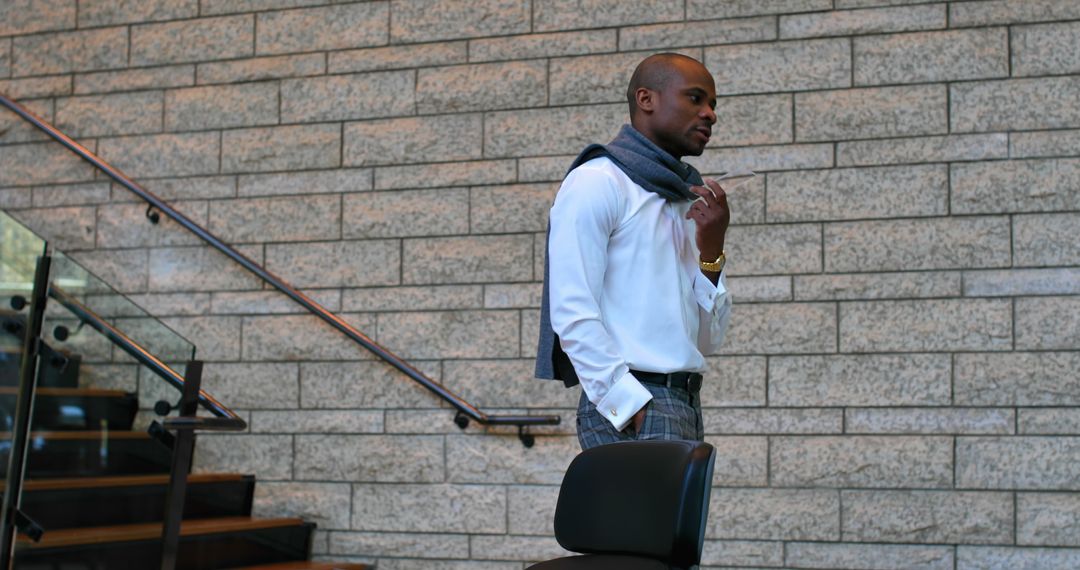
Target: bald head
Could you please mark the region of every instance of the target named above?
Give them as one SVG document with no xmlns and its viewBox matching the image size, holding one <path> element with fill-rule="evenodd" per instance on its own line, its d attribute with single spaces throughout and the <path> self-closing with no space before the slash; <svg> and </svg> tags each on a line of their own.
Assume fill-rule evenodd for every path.
<svg viewBox="0 0 1080 570">
<path fill-rule="evenodd" d="M 676 53 L 659 53 L 650 56 L 640 62 L 633 73 L 628 86 L 626 95 L 629 107 L 629 113 L 632 121 L 638 112 L 637 93 L 639 89 L 643 88 L 662 93 L 679 71 L 679 66 L 689 64 L 704 67 L 696 59 Z"/>
</svg>

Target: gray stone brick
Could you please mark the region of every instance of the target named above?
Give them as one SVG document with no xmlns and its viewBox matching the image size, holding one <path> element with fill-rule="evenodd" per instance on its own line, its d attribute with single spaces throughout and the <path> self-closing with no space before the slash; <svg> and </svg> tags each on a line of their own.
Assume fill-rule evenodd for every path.
<svg viewBox="0 0 1080 570">
<path fill-rule="evenodd" d="M 218 173 L 220 138 L 217 133 L 202 133 L 165 134 L 122 137 L 100 139 L 98 145 L 98 155 L 106 162 L 136 178 L 182 176 Z"/>
<path fill-rule="evenodd" d="M 165 98 L 165 129 L 172 131 L 205 130 L 215 128 L 276 124 L 278 120 L 278 86 L 274 83 L 252 83 L 232 86 L 199 87 L 167 91 Z"/>
<path fill-rule="evenodd" d="M 334 532 L 330 538 L 330 553 L 336 555 L 361 555 L 365 557 L 377 556 L 464 559 L 469 558 L 469 544 L 467 535 L 446 534 L 387 533 Z"/>
<path fill-rule="evenodd" d="M 432 483 L 445 481 L 446 474 L 443 461 L 445 451 L 442 437 L 433 436 L 350 435 L 296 435 L 295 476 L 300 479 L 324 481 L 373 482 L 401 482 Z"/>
<path fill-rule="evenodd" d="M 13 40 L 9 38 L 5 40 L 0 40 L 0 77 L 9 77 L 11 73 L 11 62 L 12 46 Z"/>
<path fill-rule="evenodd" d="M 490 63 L 420 69 L 417 73 L 416 84 L 416 108 L 419 113 L 436 113 L 500 109 L 543 106 L 547 100 L 547 65 L 544 60 L 499 63 Z"/>
<path fill-rule="evenodd" d="M 469 59 L 473 62 L 481 62 L 590 54 L 616 51 L 617 37 L 617 29 L 538 34 L 491 38 L 472 39 L 469 44 Z"/>
<path fill-rule="evenodd" d="M 50 140 L 47 136 L 31 124 L 5 107 L 0 111 L 0 144 L 41 141 Z M 24 100 L 19 103 L 32 113 L 49 122 L 56 122 L 53 113 L 53 102 L 49 100 Z"/>
<path fill-rule="evenodd" d="M 456 411 L 444 405 L 441 409 L 407 410 L 386 410 L 386 432 L 401 434 L 457 435 L 462 433 L 480 435 L 516 435 L 516 429 L 512 426 L 486 425 L 471 421 L 465 429 L 460 428 L 453 422 Z M 528 415 L 524 409 L 499 409 L 496 414 Z M 530 429 L 530 433 L 551 435 L 555 430 L 548 428 L 544 431 Z M 569 432 L 560 435 L 573 435 L 572 427 Z M 432 400 L 431 406 L 436 405 L 434 399 L 428 398 Z M 562 411 L 568 414 L 568 409 Z"/>
<path fill-rule="evenodd" d="M 165 20 L 192 18 L 197 16 L 199 11 L 198 0 L 91 0 L 80 3 L 78 13 L 78 27 L 91 27 Z"/>
<path fill-rule="evenodd" d="M 632 73 L 637 65 L 647 54 L 635 53 L 617 53 L 552 59 L 549 68 L 549 104 L 557 106 L 579 104 L 617 102 L 626 100 L 626 90 Z M 684 54 L 700 59 L 700 50 L 692 50 Z"/>
<path fill-rule="evenodd" d="M 236 178 L 231 176 L 207 176 L 205 177 L 186 177 L 174 179 L 160 179 L 144 182 L 145 186 L 162 199 L 174 201 L 223 198 L 236 197 Z M 117 184 L 113 184 L 113 202 L 126 201 L 141 203 L 137 197 L 125 188 Z"/>
<path fill-rule="evenodd" d="M 1068 352 L 1053 352 L 1039 353 L 1014 352 L 1006 354 L 957 354 L 955 358 L 955 404 L 969 406 L 1069 406 L 1080 405 L 1080 380 L 1072 373 L 1080 368 L 1080 355 Z"/>
<path fill-rule="evenodd" d="M 255 316 L 243 318 L 242 331 L 243 360 L 249 361 L 336 360 L 362 360 L 374 358 L 371 353 L 317 317 L 308 315 L 290 315 L 286 316 Z M 337 315 L 358 330 L 369 334 L 375 330 L 375 319 L 367 315 Z"/>
<path fill-rule="evenodd" d="M 483 145 L 483 125 L 481 114 L 462 114 L 417 118 L 406 118 L 349 123 L 344 128 L 345 145 L 344 158 L 345 165 L 359 165 L 398 164 L 420 162 L 458 161 L 481 158 Z"/>
<path fill-rule="evenodd" d="M 477 556 L 498 560 L 519 560 L 523 558 L 530 561 L 535 560 L 544 560 L 573 555 L 573 553 L 562 548 L 553 537 L 525 536 L 470 536 L 470 548 L 472 552 L 483 553 Z"/>
<path fill-rule="evenodd" d="M 809 275 L 794 276 L 794 297 L 798 300 L 845 300 L 937 297 L 959 296 L 961 293 L 961 272 L 905 272 L 897 273 Z"/>
<path fill-rule="evenodd" d="M 46 237 L 51 245 L 64 251 L 93 249 L 96 241 L 95 212 L 93 207 L 52 207 L 45 209 L 35 209 L 23 210 L 17 213 L 18 220 L 37 234 Z"/>
<path fill-rule="evenodd" d="M 964 2 L 950 6 L 950 26 L 961 27 L 1046 21 L 1058 19 L 1075 19 L 1080 17 L 1080 7 L 1069 0 L 993 0 L 978 2 Z"/>
<path fill-rule="evenodd" d="M 436 561 L 432 560 L 418 560 L 386 558 L 379 561 L 380 569 L 385 570 L 518 570 L 521 566 L 521 562 L 500 562 L 469 560 L 465 561 L 445 560 Z"/>
<path fill-rule="evenodd" d="M 373 172 L 369 169 L 334 169 L 321 171 L 293 172 L 274 174 L 243 175 L 238 177 L 236 194 L 241 197 L 314 194 L 344 193 L 346 197 L 351 193 L 371 190 L 373 182 Z"/>
<path fill-rule="evenodd" d="M 214 292 L 211 296 L 211 314 L 300 314 L 308 311 L 286 296 L 275 290 L 267 291 L 231 292 Z M 336 312 L 341 310 L 341 292 L 336 290 L 301 291 L 327 309 Z"/>
<path fill-rule="evenodd" d="M 518 535 L 554 535 L 553 521 L 559 490 L 559 486 L 546 486 L 530 485 L 528 486 L 511 486 L 507 488 L 509 522 L 508 523 L 508 533 Z"/>
<path fill-rule="evenodd" d="M 955 132 L 970 132 L 1075 127 L 1080 126 L 1080 109 L 1071 104 L 1080 96 L 1080 77 L 1054 77 L 1056 78 L 1018 79 L 954 84 L 950 86 L 950 131 Z"/>
<path fill-rule="evenodd" d="M 1008 33 L 1005 27 L 973 30 L 957 30 L 859 38 L 853 39 L 855 64 L 854 76 L 856 85 L 912 83 L 1008 77 L 1009 73 Z M 933 9 L 944 9 L 939 5 L 934 5 Z M 911 8 L 900 8 L 910 12 Z"/>
<path fill-rule="evenodd" d="M 836 490 L 816 489 L 729 489 L 717 488 L 712 491 L 706 534 L 707 538 L 770 540 L 813 540 L 834 541 L 840 539 L 840 503 L 839 494 Z"/>
<path fill-rule="evenodd" d="M 959 213 L 1002 213 L 1065 210 L 1080 210 L 1080 159 L 1052 159 L 1048 160 L 1014 160 L 952 165 L 951 180 L 952 191 L 951 198 L 952 211 Z"/>
<path fill-rule="evenodd" d="M 576 437 L 568 436 L 549 437 L 545 436 L 537 437 L 534 447 L 529 449 L 529 459 L 527 463 L 519 460 L 522 448 L 520 440 L 514 435 L 496 436 L 452 435 L 446 437 L 447 447 L 447 479 L 453 483 L 543 484 L 556 485 L 561 483 L 567 467 L 581 449 Z"/>
<path fill-rule="evenodd" d="M 110 186 L 108 182 L 95 182 L 69 185 L 39 186 L 33 188 L 33 206 L 38 207 L 86 205 L 100 204 L 109 200 Z"/>
<path fill-rule="evenodd" d="M 147 250 L 140 249 L 132 250 L 98 250 L 79 252 L 69 254 L 76 262 L 84 267 L 93 267 L 95 275 L 117 290 L 124 293 L 145 292 L 147 288 L 148 274 L 148 257 Z"/>
<path fill-rule="evenodd" d="M 14 0 L 0 4 L 0 35 L 25 34 L 54 30 L 73 28 L 76 23 L 77 6 L 75 0 Z"/>
<path fill-rule="evenodd" d="M 792 301 L 792 287 L 791 278 L 786 276 L 772 276 L 770 277 L 734 277 L 728 278 L 728 287 L 733 297 L 733 301 L 737 303 L 746 302 L 767 302 Z"/>
<path fill-rule="evenodd" d="M 468 233 L 469 215 L 469 191 L 463 188 L 347 194 L 343 197 L 343 235 L 348 238 L 399 237 L 456 234 Z"/>
<path fill-rule="evenodd" d="M 99 246 L 112 248 L 170 246 L 179 245 L 199 245 L 203 242 L 195 235 L 186 231 L 170 218 L 163 216 L 158 224 L 153 224 L 145 217 L 146 207 L 142 204 L 108 204 L 99 206 L 97 210 L 97 222 L 98 242 Z M 198 224 L 205 226 L 207 203 L 201 202 L 172 203 L 176 208 Z"/>
<path fill-rule="evenodd" d="M 1020 409 L 1017 423 L 1018 427 L 1018 433 L 1026 435 L 1080 435 L 1080 410 L 1073 408 L 1037 408 L 1035 409 Z M 1068 404 L 1068 395 L 1053 403 Z"/>
<path fill-rule="evenodd" d="M 1068 568 L 1080 565 L 1080 550 L 1041 548 L 993 547 L 972 547 L 958 546 L 957 551 L 958 568 L 962 570 L 1036 570 L 1048 568 Z"/>
<path fill-rule="evenodd" d="M 979 160 L 1000 159 L 1009 157 L 1008 135 L 1001 133 L 981 135 L 954 135 L 912 138 L 842 142 L 838 143 L 836 160 L 838 166 L 877 165 L 931 162 L 953 162 Z"/>
<path fill-rule="evenodd" d="M 266 268 L 296 287 L 348 287 L 396 285 L 400 279 L 400 243 L 396 240 L 367 240 L 355 241 L 312 242 L 295 244 L 272 244 L 266 246 Z"/>
<path fill-rule="evenodd" d="M 703 418 L 706 434 L 822 434 L 839 433 L 843 431 L 843 412 L 838 409 L 781 409 L 771 407 L 767 409 L 733 409 L 703 410 Z"/>
<path fill-rule="evenodd" d="M 805 273 L 821 271 L 821 233 L 820 226 L 816 224 L 777 225 L 733 226 L 729 228 L 725 242 L 729 262 L 726 270 L 738 275 Z"/>
<path fill-rule="evenodd" d="M 626 122 L 626 105 L 612 105 L 565 107 L 490 113 L 485 115 L 485 130 L 484 153 L 486 157 L 500 157 L 557 154 L 575 154 L 592 142 L 608 142 L 617 132 L 620 124 Z M 546 178 L 552 180 L 561 179 L 574 158 L 568 155 L 567 160 L 553 158 L 552 174 L 557 172 L 559 176 Z"/>
<path fill-rule="evenodd" d="M 769 403 L 773 406 L 930 406 L 949 405 L 951 364 L 948 355 L 914 354 L 903 356 L 881 355 L 789 356 L 771 357 L 769 369 Z"/>
<path fill-rule="evenodd" d="M 305 411 L 295 410 L 271 410 L 263 411 L 255 410 L 251 416 L 250 428 L 253 433 L 302 433 L 325 434 L 330 433 L 345 434 L 380 433 L 384 431 L 384 413 L 380 410 L 340 410 L 334 411 L 312 410 Z"/>
<path fill-rule="evenodd" d="M 1023 545 L 1058 546 L 1080 547 L 1079 530 L 1080 532 L 1080 497 L 1076 494 L 1054 493 L 1017 493 L 1017 530 L 1016 543 Z"/>
<path fill-rule="evenodd" d="M 388 43 L 389 2 L 367 2 L 358 4 L 343 5 L 261 13 L 257 15 L 256 54 L 278 54 L 303 51 L 340 49 L 382 45 Z"/>
<path fill-rule="evenodd" d="M 200 9 L 203 14 L 222 14 L 269 10 L 298 7 L 321 3 L 323 0 L 200 0 Z"/>
<path fill-rule="evenodd" d="M 70 76 L 51 76 L 49 77 L 35 77 L 31 78 L 6 80 L 0 81 L 0 91 L 10 98 L 18 100 L 34 98 L 70 95 L 72 91 L 72 80 Z"/>
<path fill-rule="evenodd" d="M 707 437 L 706 441 L 716 447 L 716 456 L 712 484 L 721 487 L 764 487 L 768 485 L 768 438 L 762 437 L 722 436 L 724 437 Z"/>
<path fill-rule="evenodd" d="M 1008 409 L 914 409 L 848 409 L 845 413 L 845 431 L 849 433 L 882 434 L 1013 434 L 1016 419 L 1014 410 Z"/>
<path fill-rule="evenodd" d="M 534 232 L 544 231 L 547 226 L 548 213 L 553 202 L 558 185 L 548 183 L 542 184 L 503 186 L 494 186 L 471 188 L 469 196 L 471 205 L 469 218 L 471 225 L 471 233 L 478 234 L 489 233 Z"/>
<path fill-rule="evenodd" d="M 1077 225 L 1080 221 L 1080 214 L 1063 213 L 1059 214 L 1025 215 L 1015 216 L 1013 222 L 1014 265 L 1021 266 L 1074 265 L 1080 260 L 1080 243 L 1075 238 Z"/>
<path fill-rule="evenodd" d="M 56 74 L 126 67 L 128 55 L 128 33 L 126 27 L 115 27 L 90 30 L 17 37 L 12 40 L 12 72 L 14 76 Z"/>
<path fill-rule="evenodd" d="M 375 171 L 375 190 L 391 190 L 415 188 L 434 188 L 456 186 L 513 183 L 516 177 L 515 160 L 491 160 L 420 165 L 378 167 Z"/>
<path fill-rule="evenodd" d="M 844 38 L 785 42 L 744 44 L 731 46 L 709 47 L 705 49 L 705 64 L 718 79 L 717 94 L 759 93 L 775 91 L 795 91 L 849 87 L 851 83 L 851 53 L 849 41 Z M 740 70 L 731 74 L 730 70 Z"/>
<path fill-rule="evenodd" d="M 776 19 L 771 17 L 760 17 L 729 20 L 712 20 L 627 27 L 619 30 L 619 49 L 623 51 L 646 50 L 655 50 L 667 48 L 698 46 L 704 43 L 711 45 L 776 40 Z M 727 74 L 719 77 L 722 82 Z"/>
<path fill-rule="evenodd" d="M 1011 493 L 962 492 L 958 491 L 843 491 L 842 496 L 843 536 L 845 540 L 873 542 L 988 544 L 1009 543 L 1013 541 L 1013 502 Z"/>
<path fill-rule="evenodd" d="M 944 134 L 948 129 L 946 88 L 940 85 L 922 85 L 906 87 L 884 87 L 795 94 L 795 129 L 797 141 L 833 140 Z M 954 114 L 956 100 L 954 95 Z"/>
<path fill-rule="evenodd" d="M 455 0 L 399 0 L 393 3 L 390 25 L 391 43 L 411 43 L 438 40 L 515 34 L 530 31 L 531 12 L 529 4 L 504 0 L 481 0 L 477 1 Z"/>
<path fill-rule="evenodd" d="M 537 3 L 534 10 L 533 26 L 536 31 L 547 31 L 571 29 L 586 27 L 609 27 L 682 20 L 683 15 L 683 4 L 675 0 L 635 0 L 629 1 L 607 0 L 587 0 L 583 3 L 562 0 L 558 1 Z M 589 14 L 587 23 L 582 20 L 583 14 Z"/>
<path fill-rule="evenodd" d="M 811 353 L 832 352 L 836 351 L 836 312 L 833 304 L 816 304 L 793 303 L 789 304 L 757 304 L 739 305 L 737 318 L 733 318 L 721 350 L 724 354 L 744 354 Z"/>
<path fill-rule="evenodd" d="M 1016 300 L 1016 348 L 1039 350 L 1056 349 L 1075 350 L 1080 347 L 1080 297 L 1072 296 L 1056 297 L 1022 298 Z"/>
<path fill-rule="evenodd" d="M 1020 133 L 1013 133 L 1009 134 L 1010 142 L 1009 152 L 1012 158 L 1049 157 L 1075 155 L 1080 147 L 1080 130 L 1063 130 L 1055 131 Z"/>
<path fill-rule="evenodd" d="M 370 408 L 382 412 L 382 408 L 412 408 L 433 406 L 436 401 L 431 393 L 387 364 L 380 361 L 366 362 L 301 362 L 301 408 L 345 409 L 349 410 Z M 412 366 L 438 381 L 438 363 L 428 363 L 412 361 Z"/>
<path fill-rule="evenodd" d="M 31 187 L 25 187 L 21 188 L 0 188 L 0 208 L 23 208 L 30 207 L 32 203 L 31 192 Z"/>
<path fill-rule="evenodd" d="M 227 242 L 302 241 L 306 240 L 335 239 L 340 236 L 339 222 L 341 213 L 339 197 L 331 194 L 295 197 L 249 198 L 216 201 L 211 204 L 208 230 Z"/>
<path fill-rule="evenodd" d="M 827 224 L 824 230 L 824 267 L 827 272 L 861 271 L 888 271 L 903 270 L 1004 267 L 1010 264 L 1010 231 L 1008 219 L 1004 217 L 965 217 L 958 218 L 864 221 Z"/>
<path fill-rule="evenodd" d="M 946 7 L 942 3 L 921 6 L 838 11 L 800 14 L 780 17 L 779 26 L 780 37 L 784 39 L 813 37 L 912 31 L 921 30 L 942 29 L 946 27 Z"/>
<path fill-rule="evenodd" d="M 94 176 L 94 168 L 62 146 L 50 143 L 34 143 L 4 146 L 0 158 L 0 187 L 17 185 L 24 186 L 33 185 L 91 181 Z"/>
<path fill-rule="evenodd" d="M 195 65 L 175 65 L 160 67 L 89 73 L 77 73 L 74 77 L 74 93 L 79 94 L 105 93 L 117 91 L 124 91 L 155 88 L 162 89 L 166 88 L 191 86 L 195 84 Z"/>
<path fill-rule="evenodd" d="M 1012 28 L 1011 44 L 1012 48 L 1012 75 L 1017 76 L 1029 76 L 1072 73 L 1080 72 L 1080 55 L 1070 48 L 1080 43 L 1080 26 L 1075 22 L 1029 26 L 1021 26 Z"/>
<path fill-rule="evenodd" d="M 519 350 L 519 319 L 517 311 L 452 311 L 448 312 L 402 313 L 380 314 L 378 340 L 386 347 L 405 358 L 500 358 L 517 357 Z"/>
<path fill-rule="evenodd" d="M 201 436 L 195 450 L 193 471 L 199 473 L 225 472 L 230 473 L 258 473 L 260 482 L 289 479 L 292 475 L 293 453 L 293 435 L 231 435 L 206 434 Z"/>
<path fill-rule="evenodd" d="M 892 570 L 898 568 L 904 568 L 914 570 L 953 570 L 955 562 L 953 548 L 949 546 L 836 544 L 818 543 L 788 543 L 786 547 L 786 555 L 792 568 L 824 568 L 860 570 Z"/>
<path fill-rule="evenodd" d="M 506 487 L 486 485 L 354 484 L 353 489 L 353 515 L 352 526 L 354 530 L 424 532 L 485 533 L 506 533 Z"/>
<path fill-rule="evenodd" d="M 283 80 L 281 84 L 281 122 L 308 122 L 371 118 L 410 114 L 414 112 L 415 75 L 413 71 L 387 71 L 358 74 Z"/>
<path fill-rule="evenodd" d="M 254 35 L 254 15 L 215 17 L 164 23 L 133 26 L 131 30 L 130 64 L 140 66 L 237 58 L 253 55 Z"/>
<path fill-rule="evenodd" d="M 714 148 L 709 148 L 699 157 L 686 157 L 686 161 L 705 173 L 721 173 L 743 169 L 748 169 L 760 174 L 769 171 L 776 171 L 821 168 L 828 168 L 834 166 L 833 145 L 827 144 L 815 144 L 813 145 L 790 145 Z"/>
<path fill-rule="evenodd" d="M 255 487 L 253 516 L 269 518 L 278 517 L 301 517 L 305 520 L 317 523 L 320 529 L 349 529 L 351 490 L 349 484 L 337 483 L 292 482 L 261 482 Z"/>
<path fill-rule="evenodd" d="M 75 138 L 108 135 L 139 134 L 160 132 L 162 128 L 163 97 L 161 92 L 145 92 L 110 95 L 77 97 L 58 99 L 56 105 L 56 127 L 67 134 Z"/>
<path fill-rule="evenodd" d="M 346 311 L 418 311 L 490 308 L 483 305 L 481 285 L 450 285 L 448 286 L 430 286 L 352 289 L 343 291 L 343 306 Z"/>
<path fill-rule="evenodd" d="M 222 62 L 213 62 L 198 65 L 197 72 L 199 84 L 228 83 L 304 76 L 321 75 L 326 72 L 326 56 L 318 53 L 287 56 L 270 56 Z"/>
<path fill-rule="evenodd" d="M 230 407 L 241 409 L 296 408 L 299 404 L 299 394 L 298 365 L 294 363 L 228 363 L 216 362 L 211 366 L 207 366 L 203 376 L 203 387 L 221 401 L 227 402 Z M 239 332 L 239 327 L 235 326 L 232 332 Z M 238 318 L 231 321 L 238 323 Z"/>
<path fill-rule="evenodd" d="M 770 465 L 771 483 L 776 486 L 795 486 L 856 487 L 886 488 L 895 487 L 940 488 L 951 486 L 953 466 L 952 439 L 947 437 L 873 436 L 784 436 L 772 438 L 770 442 Z"/>
<path fill-rule="evenodd" d="M 532 253 L 532 235 L 506 235 L 498 236 L 454 237 L 405 240 L 403 247 L 403 258 L 411 261 L 403 267 L 403 279 L 406 284 L 469 283 L 520 281 L 526 281 L 532 279 L 532 267 L 527 263 Z"/>
<path fill-rule="evenodd" d="M 526 284 L 509 284 L 503 285 L 499 284 L 485 285 L 483 293 L 483 307 L 489 309 L 516 308 L 537 308 L 541 307 L 542 289 L 542 283 L 528 283 Z"/>
<path fill-rule="evenodd" d="M 815 221 L 822 220 L 930 216 L 948 214 L 949 182 L 947 167 L 943 165 L 910 166 L 842 169 L 774 173 L 769 175 L 768 184 L 769 196 L 766 215 L 769 222 Z"/>
<path fill-rule="evenodd" d="M 707 369 L 700 395 L 702 406 L 707 407 L 755 406 L 766 406 L 766 393 L 767 363 L 765 357 L 708 357 L 706 361 Z"/>
<path fill-rule="evenodd" d="M 841 306 L 840 327 L 840 348 L 844 351 L 866 352 L 877 351 L 981 351 L 1010 350 L 1012 343 L 1012 307 L 1008 300 L 986 299 L 949 299 L 941 300 L 853 302 Z"/>
<path fill-rule="evenodd" d="M 559 382 L 540 381 L 534 378 L 534 361 L 530 359 L 515 359 L 511 360 L 452 360 L 443 362 L 443 381 L 469 402 L 481 408 L 503 408 L 516 407 L 527 408 L 546 407 L 557 408 L 561 407 L 576 408 L 580 391 L 568 390 Z"/>
<path fill-rule="evenodd" d="M 763 567 L 783 567 L 784 546 L 781 542 L 771 541 L 705 540 L 702 556 L 702 564 L 708 567 L 722 564 L 726 566 L 735 565 L 758 568 Z"/>
<path fill-rule="evenodd" d="M 686 18 L 690 20 L 740 17 L 764 14 L 777 14 L 824 10 L 829 10 L 833 8 L 831 0 L 688 0 L 686 8 Z"/>
<path fill-rule="evenodd" d="M 1017 269 L 990 271 L 964 272 L 964 296 L 1007 296 L 1080 294 L 1080 270 L 1073 268 L 1054 268 L 1050 269 Z"/>
<path fill-rule="evenodd" d="M 1045 437 L 1029 436 L 989 437 L 959 437 L 956 441 L 956 486 L 975 489 L 1042 490 L 1080 490 L 1080 437 Z"/>
<path fill-rule="evenodd" d="M 237 360 L 240 354 L 240 319 L 236 317 L 212 316 L 195 316 L 193 317 L 168 317 L 161 320 L 171 331 L 164 328 L 150 320 L 142 320 L 144 326 L 148 325 L 153 334 L 162 338 L 160 342 L 162 347 L 155 352 L 164 358 L 179 360 L 190 357 L 190 344 L 182 339 L 198 339 L 196 357 L 205 360 Z M 149 335 L 131 333 L 132 338 L 138 338 Z M 176 333 L 184 337 L 178 341 L 175 337 Z M 282 391 L 286 392 L 288 387 L 283 385 Z"/>
<path fill-rule="evenodd" d="M 329 52 L 328 57 L 328 72 L 333 74 L 395 69 L 414 68 L 426 66 L 445 65 L 465 63 L 468 59 L 468 42 L 464 41 L 446 42 L 359 49 Z"/>
<path fill-rule="evenodd" d="M 222 134 L 222 172 L 248 172 L 310 169 L 340 166 L 341 146 L 341 130 L 337 124 L 318 124 L 244 129 L 227 131 Z"/>
</svg>

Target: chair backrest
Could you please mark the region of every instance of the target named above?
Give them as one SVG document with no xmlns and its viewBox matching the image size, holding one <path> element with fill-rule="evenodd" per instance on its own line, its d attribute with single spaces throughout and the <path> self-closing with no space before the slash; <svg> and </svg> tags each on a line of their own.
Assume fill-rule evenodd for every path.
<svg viewBox="0 0 1080 570">
<path fill-rule="evenodd" d="M 555 534 L 560 545 L 570 551 L 593 554 L 620 554 L 644 556 L 661 560 L 678 567 L 688 567 L 699 563 L 703 546 L 715 455 L 714 447 L 704 442 L 651 440 L 621 442 L 592 448 L 581 453 L 572 461 L 562 483 L 555 515 Z"/>
</svg>

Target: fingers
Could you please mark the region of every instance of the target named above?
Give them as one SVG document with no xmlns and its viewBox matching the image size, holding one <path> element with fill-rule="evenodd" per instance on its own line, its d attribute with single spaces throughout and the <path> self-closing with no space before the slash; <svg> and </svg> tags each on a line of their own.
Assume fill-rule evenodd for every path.
<svg viewBox="0 0 1080 570">
<path fill-rule="evenodd" d="M 719 203 L 726 205 L 726 192 L 716 180 L 710 178 L 704 180 L 706 184 Z"/>
</svg>

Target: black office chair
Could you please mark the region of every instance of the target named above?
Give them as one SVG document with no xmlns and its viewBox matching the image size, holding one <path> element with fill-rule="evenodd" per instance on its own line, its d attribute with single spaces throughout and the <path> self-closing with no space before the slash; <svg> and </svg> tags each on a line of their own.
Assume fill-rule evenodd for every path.
<svg viewBox="0 0 1080 570">
<path fill-rule="evenodd" d="M 556 539 L 563 548 L 585 555 L 560 558 L 533 565 L 528 570 L 684 570 L 700 563 L 716 452 L 712 446 L 704 442 L 651 440 L 619 442 L 586 450 L 573 460 L 562 482 L 554 519 Z"/>
</svg>

